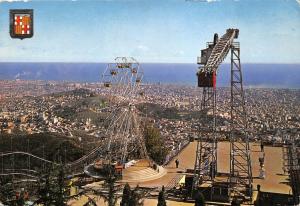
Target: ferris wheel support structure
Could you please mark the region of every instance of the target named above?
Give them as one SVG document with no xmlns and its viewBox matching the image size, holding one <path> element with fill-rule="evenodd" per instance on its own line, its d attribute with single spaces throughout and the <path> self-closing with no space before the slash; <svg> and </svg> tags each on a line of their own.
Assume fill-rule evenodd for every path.
<svg viewBox="0 0 300 206">
<path fill-rule="evenodd" d="M 141 158 L 148 158 L 146 147 L 140 130 L 140 122 L 138 112 L 135 105 L 139 100 L 139 87 L 142 81 L 144 73 L 138 61 L 131 57 L 117 57 L 114 62 L 108 64 L 105 71 L 102 76 L 103 85 L 107 90 L 110 97 L 112 97 L 117 104 L 107 119 L 108 124 L 106 134 L 109 138 L 107 145 L 108 159 L 111 159 L 111 154 L 113 150 L 119 162 L 124 163 L 129 156 L 129 154 L 138 153 Z"/>
</svg>

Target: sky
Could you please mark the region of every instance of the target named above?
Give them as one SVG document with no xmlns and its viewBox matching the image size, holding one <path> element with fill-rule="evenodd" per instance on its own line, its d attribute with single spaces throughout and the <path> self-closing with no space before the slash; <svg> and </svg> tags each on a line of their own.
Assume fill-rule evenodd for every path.
<svg viewBox="0 0 300 206">
<path fill-rule="evenodd" d="M 227 28 L 236 28 L 240 29 L 239 41 L 241 45 L 241 61 L 247 63 L 300 63 L 300 2 L 296 0 L 100 0 L 96 1 L 88 0 L 66 0 L 57 1 L 33 0 L 9 2 L 0 0 L 0 62 L 110 62 L 117 56 L 132 56 L 141 62 L 186 63 L 196 63 L 196 57 L 200 55 L 200 50 L 205 48 L 208 41 L 212 41 L 214 33 L 224 34 Z M 34 38 L 21 40 L 11 38 L 9 34 L 9 9 L 34 9 Z"/>
</svg>

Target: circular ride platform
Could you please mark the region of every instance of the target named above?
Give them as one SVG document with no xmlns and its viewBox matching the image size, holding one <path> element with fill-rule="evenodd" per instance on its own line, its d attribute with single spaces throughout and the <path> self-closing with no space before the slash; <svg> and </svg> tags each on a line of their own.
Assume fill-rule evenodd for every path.
<svg viewBox="0 0 300 206">
<path fill-rule="evenodd" d="M 148 181 L 158 179 L 165 175 L 167 172 L 163 167 L 158 165 L 154 166 L 154 165 L 150 160 L 144 159 L 140 159 L 142 160 L 132 160 L 123 165 L 120 171 L 120 166 L 115 163 L 111 165 L 116 169 L 116 173 L 121 171 L 121 177 L 120 182 L 126 182 L 130 183 L 137 182 L 135 183 Z M 87 175 L 96 178 L 100 179 L 104 179 L 106 177 L 105 176 L 102 171 L 104 167 L 103 166 L 104 161 L 97 161 L 85 167 L 84 172 Z"/>
</svg>

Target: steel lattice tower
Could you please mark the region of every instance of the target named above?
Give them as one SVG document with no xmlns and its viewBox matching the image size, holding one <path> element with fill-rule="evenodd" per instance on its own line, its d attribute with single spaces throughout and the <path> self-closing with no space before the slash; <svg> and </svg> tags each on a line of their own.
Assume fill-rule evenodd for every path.
<svg viewBox="0 0 300 206">
<path fill-rule="evenodd" d="M 246 111 L 240 60 L 240 50 L 239 43 L 233 41 L 238 37 L 239 29 L 227 29 L 226 33 L 219 39 L 216 33 L 213 42 L 207 42 L 207 48 L 201 51 L 201 56 L 197 60 L 198 64 L 205 65 L 199 68 L 198 75 L 198 86 L 203 88 L 203 93 L 202 97 L 201 108 L 206 118 L 206 123 L 200 129 L 200 138 L 198 138 L 195 164 L 194 167 L 194 174 L 192 192 L 202 183 L 208 181 L 213 184 L 215 176 L 217 173 L 217 149 L 216 126 L 216 74 L 219 66 L 226 57 L 229 52 L 231 52 L 231 97 L 230 102 L 231 106 L 230 127 L 230 172 L 229 176 L 230 196 L 243 196 L 250 199 L 252 196 L 252 175 L 250 153 L 249 140 L 247 130 L 247 115 Z"/>
<path fill-rule="evenodd" d="M 195 164 L 194 168 L 195 174 L 193 181 L 193 190 L 197 188 L 194 187 L 200 183 L 198 182 L 209 181 L 213 181 L 217 171 L 217 143 L 215 134 L 216 122 L 216 88 L 210 87 L 204 87 L 202 95 L 201 110 L 205 113 L 205 122 L 200 129 L 200 136 L 197 142 L 197 150 Z M 212 115 L 210 119 L 208 116 L 208 113 Z"/>
<path fill-rule="evenodd" d="M 241 67 L 240 60 L 240 50 L 239 43 L 233 43 L 231 46 L 231 113 L 230 136 L 230 187 L 235 196 L 241 193 L 251 198 L 252 194 L 252 173 L 250 156 L 250 152 L 249 139 L 247 129 L 247 115 L 245 105 L 245 100 L 243 88 L 243 83 Z"/>
<path fill-rule="evenodd" d="M 300 203 L 300 160 L 299 156 L 300 152 L 300 147 L 296 145 L 295 139 L 299 138 L 299 136 L 294 136 L 289 135 L 285 140 L 285 144 L 283 146 L 283 165 L 285 172 L 288 172 L 290 185 L 292 189 L 293 197 L 293 201 L 295 205 L 299 205 Z"/>
</svg>

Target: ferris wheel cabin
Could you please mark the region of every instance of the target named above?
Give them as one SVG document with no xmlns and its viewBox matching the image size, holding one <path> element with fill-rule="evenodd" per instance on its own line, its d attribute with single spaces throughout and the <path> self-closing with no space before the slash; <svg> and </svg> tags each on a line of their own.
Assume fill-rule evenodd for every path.
<svg viewBox="0 0 300 206">
<path fill-rule="evenodd" d="M 111 82 L 104 82 L 104 87 L 111 87 Z"/>
<path fill-rule="evenodd" d="M 131 67 L 131 63 L 118 63 L 117 66 L 119 68 L 130 68 Z"/>
<path fill-rule="evenodd" d="M 138 73 L 137 72 L 137 68 L 132 68 L 131 72 L 134 74 Z"/>
<path fill-rule="evenodd" d="M 136 81 L 136 83 L 140 83 L 141 82 L 141 78 L 137 78 Z"/>
<path fill-rule="evenodd" d="M 111 75 L 117 75 L 117 71 L 114 69 L 113 69 L 110 71 Z"/>
</svg>

